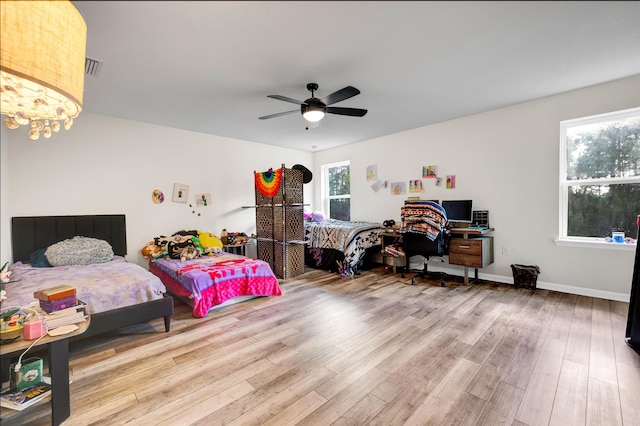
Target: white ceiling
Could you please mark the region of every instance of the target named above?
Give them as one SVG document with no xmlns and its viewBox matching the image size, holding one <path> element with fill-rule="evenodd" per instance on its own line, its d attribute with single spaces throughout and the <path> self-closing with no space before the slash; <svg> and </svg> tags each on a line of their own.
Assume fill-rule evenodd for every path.
<svg viewBox="0 0 640 426">
<path fill-rule="evenodd" d="M 88 26 L 87 56 L 104 62 L 98 77 L 85 77 L 84 111 L 238 139 L 310 151 L 316 151 L 357 142 L 634 75 L 640 74 L 640 2 L 579 1 L 539 2 L 302 1 L 263 2 L 181 1 L 74 1 Z M 298 113 L 262 121 L 257 117 L 300 108 L 294 104 L 268 98 L 271 93 L 301 100 L 311 97 L 305 86 L 311 81 L 320 84 L 316 96 L 320 98 L 351 84 L 362 93 L 334 106 L 369 109 L 367 116 L 360 118 L 328 114 L 317 127 L 305 131 L 306 122 Z"/>
</svg>

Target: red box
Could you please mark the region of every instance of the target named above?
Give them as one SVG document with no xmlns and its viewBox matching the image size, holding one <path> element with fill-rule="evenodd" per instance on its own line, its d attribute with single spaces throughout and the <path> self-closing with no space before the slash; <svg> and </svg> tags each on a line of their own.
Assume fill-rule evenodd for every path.
<svg viewBox="0 0 640 426">
<path fill-rule="evenodd" d="M 63 298 L 50 301 L 39 300 L 40 308 L 49 313 L 63 309 L 69 308 L 77 305 L 77 295 L 72 295 Z"/>
</svg>

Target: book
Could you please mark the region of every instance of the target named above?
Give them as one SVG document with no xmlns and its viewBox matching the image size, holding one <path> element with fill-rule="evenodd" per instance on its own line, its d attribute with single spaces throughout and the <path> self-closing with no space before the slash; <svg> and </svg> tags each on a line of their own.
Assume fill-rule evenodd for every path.
<svg viewBox="0 0 640 426">
<path fill-rule="evenodd" d="M 87 317 L 87 303 L 80 300 L 78 300 L 77 304 L 71 307 L 48 313 L 40 308 L 37 302 L 30 304 L 29 307 L 38 313 L 46 322 L 47 328 L 50 330 L 66 325 L 79 323 L 85 321 Z"/>
<path fill-rule="evenodd" d="M 87 317 L 84 313 L 80 312 L 73 315 L 69 315 L 49 321 L 47 319 L 47 330 L 53 330 L 60 327 L 67 325 L 76 324 L 85 321 Z"/>
<path fill-rule="evenodd" d="M 55 300 L 70 296 L 76 295 L 76 290 L 74 286 L 68 285 L 59 285 L 61 286 L 52 287 L 47 289 L 41 290 L 34 292 L 34 296 L 36 299 L 49 302 Z"/>
<path fill-rule="evenodd" d="M 21 390 L 13 389 L 8 389 L 0 393 L 0 406 L 6 408 L 21 411 L 33 405 L 38 402 L 43 400 L 51 395 L 51 385 L 44 382 L 40 382 Z"/>
</svg>

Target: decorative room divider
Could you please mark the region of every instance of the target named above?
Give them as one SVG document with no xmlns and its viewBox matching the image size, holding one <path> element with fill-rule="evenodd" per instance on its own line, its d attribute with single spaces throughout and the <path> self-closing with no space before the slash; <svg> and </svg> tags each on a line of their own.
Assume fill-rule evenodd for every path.
<svg viewBox="0 0 640 426">
<path fill-rule="evenodd" d="M 281 168 L 276 170 L 271 169 L 265 172 L 254 172 L 255 182 L 257 257 L 269 263 L 276 276 L 285 280 L 304 273 L 304 230 L 303 207 L 303 171 L 295 169 L 287 169 L 283 163 Z"/>
</svg>

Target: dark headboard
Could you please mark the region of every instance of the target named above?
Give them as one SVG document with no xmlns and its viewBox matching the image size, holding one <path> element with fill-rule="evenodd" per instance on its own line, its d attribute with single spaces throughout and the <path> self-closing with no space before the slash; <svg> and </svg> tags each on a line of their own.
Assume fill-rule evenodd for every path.
<svg viewBox="0 0 640 426">
<path fill-rule="evenodd" d="M 101 239 L 110 243 L 115 254 L 123 256 L 127 255 L 126 240 L 126 230 L 125 215 L 82 215 L 78 216 L 48 216 L 12 217 L 12 240 L 13 262 L 19 261 L 28 262 L 32 253 L 39 249 L 45 248 L 57 242 L 77 236 L 83 236 Z"/>
</svg>

